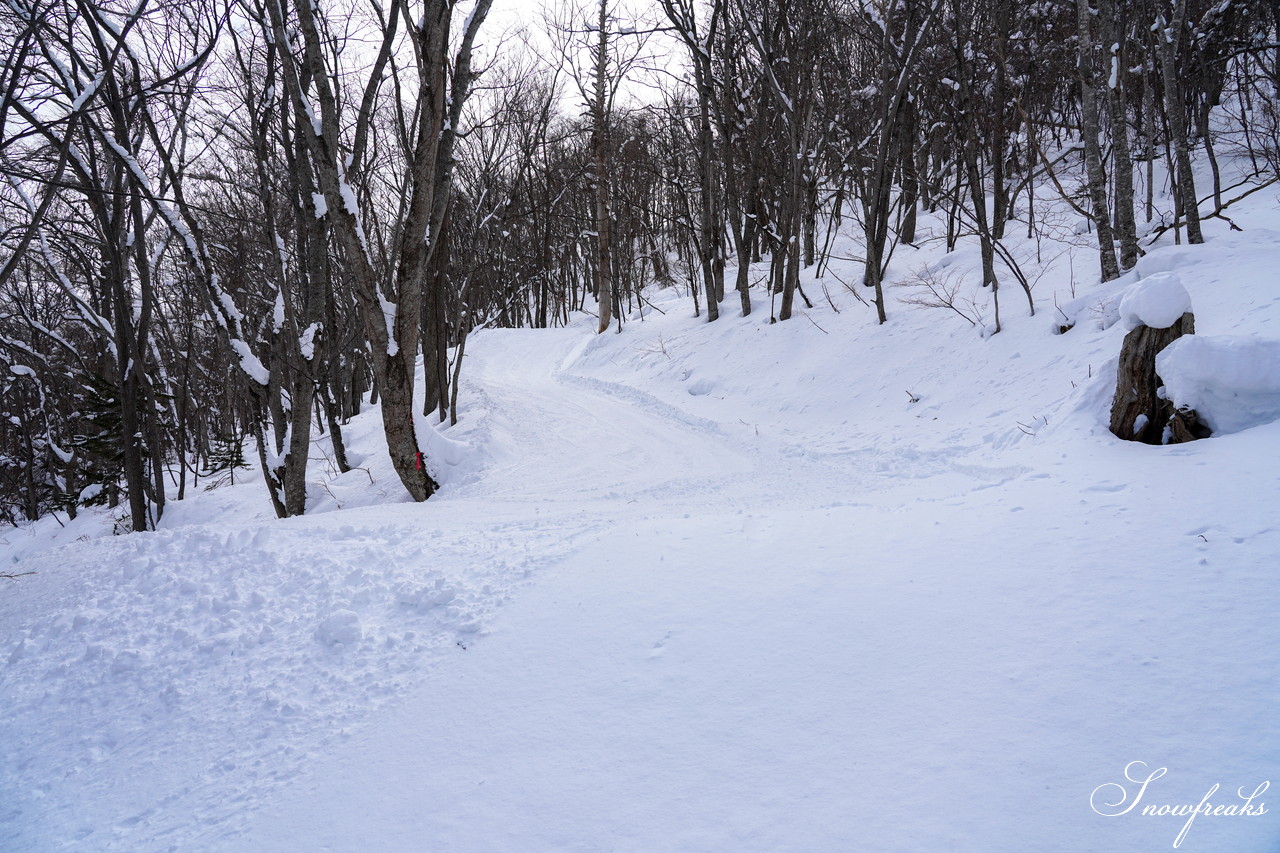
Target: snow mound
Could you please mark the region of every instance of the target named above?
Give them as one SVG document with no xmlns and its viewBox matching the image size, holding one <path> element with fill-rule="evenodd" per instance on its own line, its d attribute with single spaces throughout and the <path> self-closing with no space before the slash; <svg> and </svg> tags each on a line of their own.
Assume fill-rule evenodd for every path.
<svg viewBox="0 0 1280 853">
<path fill-rule="evenodd" d="M 1178 407 L 1192 407 L 1216 434 L 1234 433 L 1280 419 L 1280 341 L 1267 340 L 1251 336 L 1212 336 L 1188 335 L 1175 341 L 1157 355 L 1157 372 L 1165 384 L 1167 395 Z"/>
<path fill-rule="evenodd" d="M 443 485 L 458 480 L 478 463 L 470 443 L 454 439 L 445 435 L 423 415 L 415 415 L 415 426 L 418 444 L 422 450 L 429 469 L 435 479 Z"/>
<path fill-rule="evenodd" d="M 316 631 L 316 639 L 325 645 L 351 645 L 361 641 L 363 634 L 361 628 L 359 615 L 353 611 L 342 609 L 331 614 L 319 625 Z"/>
<path fill-rule="evenodd" d="M 1119 308 L 1120 315 L 1126 329 L 1130 331 L 1142 325 L 1152 328 L 1168 328 L 1178 321 L 1184 314 L 1192 311 L 1190 295 L 1174 272 L 1161 272 L 1139 282 L 1130 289 L 1121 301 Z"/>
<path fill-rule="evenodd" d="M 1086 326 L 1100 331 L 1108 329 L 1120 320 L 1118 307 L 1121 295 L 1111 290 L 1100 293 L 1092 293 L 1061 304 L 1055 304 L 1055 310 L 1052 315 L 1052 329 L 1055 334 L 1060 334 L 1078 326 Z"/>
</svg>

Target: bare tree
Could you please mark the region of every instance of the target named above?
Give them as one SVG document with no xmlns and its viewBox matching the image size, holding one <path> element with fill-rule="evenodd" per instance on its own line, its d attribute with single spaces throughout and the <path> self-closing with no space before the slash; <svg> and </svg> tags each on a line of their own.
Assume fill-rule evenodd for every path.
<svg viewBox="0 0 1280 853">
<path fill-rule="evenodd" d="M 699 194 L 698 223 L 699 236 L 698 251 L 709 322 L 719 318 L 719 303 L 723 297 L 725 252 L 723 237 L 723 214 L 717 203 L 718 187 L 712 113 L 715 100 L 715 83 L 710 46 L 718 37 L 726 11 L 725 0 L 710 3 L 704 28 L 699 28 L 696 8 L 692 0 L 661 0 L 663 10 L 676 34 L 688 52 L 693 73 L 693 86 L 697 102 L 697 167 Z M 750 312 L 749 295 L 744 293 L 744 315 Z"/>
<path fill-rule="evenodd" d="M 643 57 L 649 32 L 622 22 L 623 9 L 619 0 L 597 0 L 590 9 L 569 4 L 553 10 L 545 22 L 548 34 L 555 43 L 558 62 L 567 68 L 585 106 L 588 123 L 593 205 L 593 273 L 598 311 L 597 333 L 605 332 L 612 320 L 617 296 L 614 285 L 612 236 L 614 215 L 610 189 L 611 126 L 615 117 L 615 107 L 620 89 L 628 75 Z"/>
<path fill-rule="evenodd" d="M 872 118 L 875 123 L 869 139 L 873 140 L 860 189 L 866 258 L 863 284 L 873 289 L 878 321 L 883 324 L 887 320 L 883 284 L 884 267 L 888 262 L 888 240 L 893 211 L 892 192 L 894 169 L 915 141 L 906 133 L 910 117 L 909 97 L 921 54 L 942 6 L 941 0 L 933 0 L 923 5 L 905 0 L 892 0 L 884 6 L 884 15 L 866 16 L 863 25 L 865 43 L 872 47 L 877 71 Z M 861 151 L 848 152 L 848 159 L 860 159 Z"/>
<path fill-rule="evenodd" d="M 1190 147 L 1187 136 L 1186 106 L 1180 76 L 1180 61 L 1185 52 L 1184 44 L 1187 39 L 1187 0 L 1168 0 L 1168 18 L 1162 9 L 1156 19 L 1157 42 L 1164 90 L 1165 109 L 1173 150 L 1175 180 L 1174 187 L 1180 215 L 1185 219 L 1188 242 L 1198 244 L 1203 242 L 1196 192 L 1190 158 Z"/>
<path fill-rule="evenodd" d="M 165 439 L 160 420 L 168 394 L 166 372 L 155 356 L 154 337 L 158 308 L 158 268 L 171 246 L 199 269 L 207 265 L 199 237 L 187 219 L 183 185 L 187 138 L 183 128 L 202 69 L 214 47 L 222 20 L 215 7 L 198 4 L 179 9 L 141 2 L 127 12 L 83 0 L 40 8 L 12 3 L 4 7 L 29 37 L 23 59 L 33 64 L 30 80 L 13 71 L 3 110 L 7 122 L 22 122 L 18 139 L 57 154 L 56 176 L 37 207 L 22 188 L 42 178 L 10 159 L 9 183 L 25 201 L 30 216 L 25 235 L 5 268 L 9 271 L 31 245 L 38 245 L 50 283 L 60 288 L 89 322 L 110 360 L 92 374 L 112 387 L 115 396 L 103 401 L 118 410 L 120 452 L 133 530 L 149 529 L 159 518 L 165 506 Z M 80 197 L 89 215 L 81 221 L 90 252 L 84 277 L 77 283 L 67 276 L 51 248 L 45 221 L 55 189 Z M 228 298 L 213 300 L 229 336 L 243 345 L 233 304 Z M 216 280 L 206 282 L 216 292 Z"/>
<path fill-rule="evenodd" d="M 1107 194 L 1107 178 L 1102 158 L 1100 137 L 1101 131 L 1098 103 L 1099 88 L 1095 70 L 1094 56 L 1099 46 L 1092 27 L 1094 12 L 1088 0 L 1076 0 L 1078 31 L 1077 40 L 1081 111 L 1081 131 L 1091 207 L 1090 211 L 1097 234 L 1102 280 L 1107 281 L 1118 277 L 1119 273 Z"/>
<path fill-rule="evenodd" d="M 1106 87 L 1107 104 L 1109 110 L 1114 187 L 1115 228 L 1120 244 L 1119 266 L 1122 271 L 1130 269 L 1138 262 L 1138 245 L 1134 207 L 1134 186 L 1125 80 L 1129 73 L 1127 61 L 1131 42 L 1128 31 L 1131 18 L 1127 6 L 1121 7 L 1113 0 L 1097 0 L 1102 41 L 1107 50 L 1110 67 Z"/>
<path fill-rule="evenodd" d="M 439 489 L 423 458 L 414 420 L 414 373 L 422 321 L 425 286 L 433 254 L 438 250 L 447 213 L 459 119 L 474 79 L 471 54 L 492 0 L 476 0 L 452 56 L 449 38 L 458 0 L 426 0 L 415 10 L 408 0 L 395 0 L 385 15 L 376 16 L 382 45 L 365 79 L 362 98 L 353 106 L 340 97 L 330 41 L 323 36 L 324 14 L 309 2 L 265 1 L 265 16 L 260 5 L 256 12 L 270 27 L 274 42 L 281 47 L 283 85 L 293 103 L 310 124 L 312 132 L 303 134 L 326 206 L 326 213 L 365 318 L 365 331 L 382 409 L 384 431 L 393 466 L 411 497 L 423 501 Z M 374 246 L 365 227 L 375 218 L 364 163 L 377 100 L 401 22 L 413 51 L 412 81 L 395 79 L 410 95 L 401 132 L 406 155 L 401 167 L 407 201 L 389 242 Z M 292 39 L 293 23 L 285 12 L 296 14 L 297 45 Z M 352 129 L 349 142 L 343 137 L 349 121 Z"/>
</svg>

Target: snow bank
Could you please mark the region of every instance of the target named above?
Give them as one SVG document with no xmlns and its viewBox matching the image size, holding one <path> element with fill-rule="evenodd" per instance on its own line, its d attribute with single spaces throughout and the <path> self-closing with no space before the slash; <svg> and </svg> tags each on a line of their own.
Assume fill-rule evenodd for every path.
<svg viewBox="0 0 1280 853">
<path fill-rule="evenodd" d="M 1211 336 L 1192 335 L 1180 337 L 1157 355 L 1157 373 L 1165 383 L 1166 395 L 1178 405 L 1193 408 L 1215 433 L 1234 433 L 1280 419 L 1280 341 L 1267 340 L 1251 336 Z"/>
<path fill-rule="evenodd" d="M 1121 301 L 1119 311 L 1126 330 L 1132 330 L 1143 324 L 1151 328 L 1169 328 L 1185 314 L 1192 311 L 1190 295 L 1174 272 L 1161 272 L 1139 282 L 1130 289 Z"/>
<path fill-rule="evenodd" d="M 1052 329 L 1055 334 L 1059 334 L 1078 326 L 1101 330 L 1109 329 L 1119 321 L 1119 302 L 1122 295 L 1112 290 L 1094 292 L 1061 304 L 1056 304 L 1052 316 Z"/>
<path fill-rule="evenodd" d="M 483 463 L 477 457 L 471 444 L 445 436 L 426 416 L 415 415 L 415 426 L 418 445 L 422 450 L 430 472 L 441 485 L 459 480 Z"/>
</svg>

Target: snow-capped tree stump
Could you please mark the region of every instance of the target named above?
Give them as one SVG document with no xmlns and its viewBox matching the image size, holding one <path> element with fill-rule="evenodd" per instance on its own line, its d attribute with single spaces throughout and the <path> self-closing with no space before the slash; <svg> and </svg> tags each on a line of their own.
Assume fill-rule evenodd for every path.
<svg viewBox="0 0 1280 853">
<path fill-rule="evenodd" d="M 1163 384 L 1156 373 L 1156 355 L 1171 342 L 1185 334 L 1194 334 L 1194 317 L 1188 311 L 1167 328 L 1155 328 L 1141 324 L 1127 334 L 1122 344 L 1117 375 L 1117 386 L 1111 409 L 1110 431 L 1121 439 L 1153 444 L 1165 444 L 1165 429 L 1177 410 L 1170 401 L 1161 397 L 1158 392 Z M 1190 432 L 1189 427 L 1174 431 L 1185 435 Z"/>
<path fill-rule="evenodd" d="M 1207 436 L 1209 432 L 1191 409 L 1179 409 L 1161 391 L 1164 384 L 1156 372 L 1156 356 L 1178 337 L 1194 334 L 1194 320 L 1189 295 L 1174 273 L 1159 273 L 1137 284 L 1123 299 L 1120 306 L 1121 318 L 1129 332 L 1124 339 L 1119 359 L 1116 390 L 1111 409 L 1110 431 L 1121 439 L 1156 445 L 1184 442 Z"/>
</svg>

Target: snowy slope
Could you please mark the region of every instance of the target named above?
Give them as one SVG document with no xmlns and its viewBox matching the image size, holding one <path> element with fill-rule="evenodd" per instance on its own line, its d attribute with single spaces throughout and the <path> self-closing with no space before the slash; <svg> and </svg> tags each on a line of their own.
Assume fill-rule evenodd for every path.
<svg viewBox="0 0 1280 853">
<path fill-rule="evenodd" d="M 1211 221 L 1205 247 L 1158 246 L 1121 282 L 1091 284 L 1092 252 L 1057 255 L 1038 284 L 1038 317 L 1006 289 L 1003 332 L 985 338 L 957 316 L 894 305 L 886 328 L 833 278 L 804 283 L 816 306 L 788 323 L 769 325 L 767 308 L 705 326 L 679 294 L 664 292 L 619 335 L 591 336 L 589 318 L 565 331 L 482 331 L 468 346 L 463 413 L 443 491 L 424 506 L 403 503 L 377 451 L 376 411 L 352 423 L 353 445 L 369 467 L 330 481 L 317 464 L 317 514 L 284 522 L 267 519 L 257 483 L 204 493 L 174 510 L 162 532 L 46 547 L 52 533 L 19 532 L 0 564 L 38 573 L 0 587 L 0 848 L 17 850 L 880 851 L 1168 850 L 1187 818 L 1106 813 L 1131 761 L 1162 769 L 1140 805 L 1191 803 L 1230 804 L 1278 775 L 1280 492 L 1280 423 L 1269 422 L 1194 444 L 1165 448 L 1119 443 L 1104 427 L 1121 336 L 1118 301 L 1139 280 L 1174 269 L 1190 294 L 1200 334 L 1280 340 L 1280 237 L 1275 194 L 1259 193 L 1236 219 L 1243 233 Z M 1271 809 L 1265 815 L 1197 816 L 1180 850 L 1276 851 L 1280 825 Z M 972 264 L 971 247 L 947 257 L 935 243 L 899 250 L 897 277 L 922 264 Z"/>
</svg>

